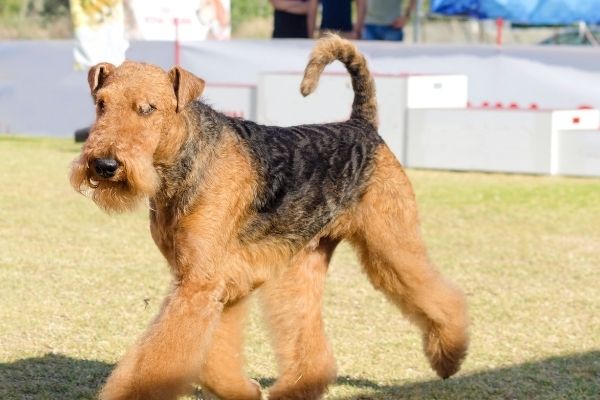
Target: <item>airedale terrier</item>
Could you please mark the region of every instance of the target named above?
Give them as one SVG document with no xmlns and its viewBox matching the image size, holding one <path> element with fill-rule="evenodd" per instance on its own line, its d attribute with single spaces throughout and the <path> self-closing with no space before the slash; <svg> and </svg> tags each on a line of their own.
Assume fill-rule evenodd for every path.
<svg viewBox="0 0 600 400">
<path fill-rule="evenodd" d="M 178 66 L 167 73 L 155 66 L 125 61 L 119 68 L 105 62 L 90 69 L 88 79 L 98 116 L 80 156 L 73 162 L 70 180 L 76 190 L 90 195 L 99 207 L 109 211 L 126 211 L 148 200 L 152 237 L 169 264 L 173 277 L 172 289 L 144 336 L 129 350 L 108 379 L 100 394 L 100 399 L 173 399 L 190 391 L 195 383 L 222 399 L 261 399 L 260 386 L 243 373 L 242 330 L 249 295 L 258 287 L 277 357 L 280 376 L 269 391 L 269 399 L 319 399 L 336 374 L 335 362 L 323 328 L 321 313 L 325 274 L 332 254 L 340 240 L 348 240 L 357 251 L 369 281 L 423 331 L 424 351 L 433 369 L 444 379 L 457 372 L 468 347 L 466 306 L 462 293 L 442 278 L 429 260 L 420 233 L 414 194 L 402 167 L 378 134 L 375 86 L 364 59 L 353 44 L 334 35 L 318 41 L 307 66 L 300 90 L 305 96 L 314 91 L 323 68 L 334 60 L 340 60 L 350 73 L 355 94 L 351 115 L 345 122 L 277 128 L 225 116 L 198 99 L 205 82 Z"/>
</svg>

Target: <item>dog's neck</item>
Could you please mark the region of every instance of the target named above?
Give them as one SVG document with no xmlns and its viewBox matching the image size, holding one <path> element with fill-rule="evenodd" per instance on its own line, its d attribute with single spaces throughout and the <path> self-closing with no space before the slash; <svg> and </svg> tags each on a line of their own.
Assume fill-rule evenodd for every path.
<svg viewBox="0 0 600 400">
<path fill-rule="evenodd" d="M 160 188 L 152 201 L 159 207 L 171 209 L 171 211 L 179 215 L 186 214 L 201 192 L 202 182 L 205 178 L 205 171 L 210 170 L 210 165 L 215 154 L 215 149 L 219 142 L 226 122 L 221 114 L 199 101 L 195 101 L 187 106 L 179 115 L 180 122 L 177 126 L 177 131 L 170 136 L 177 135 L 177 150 L 173 152 L 174 158 L 165 162 L 157 163 L 156 168 L 161 180 Z"/>
</svg>

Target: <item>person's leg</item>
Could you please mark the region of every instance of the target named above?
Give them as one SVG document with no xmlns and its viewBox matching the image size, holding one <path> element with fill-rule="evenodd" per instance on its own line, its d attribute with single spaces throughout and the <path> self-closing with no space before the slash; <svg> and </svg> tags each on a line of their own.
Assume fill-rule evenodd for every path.
<svg viewBox="0 0 600 400">
<path fill-rule="evenodd" d="M 382 39 L 380 40 L 393 41 L 403 41 L 404 36 L 402 28 L 395 28 L 391 26 L 384 26 L 386 27 L 381 27 L 382 29 Z"/>
<path fill-rule="evenodd" d="M 337 33 L 342 37 L 351 40 L 357 39 L 357 38 L 354 31 L 341 31 Z"/>
<path fill-rule="evenodd" d="M 380 40 L 378 36 L 378 30 L 376 25 L 366 24 L 365 24 L 363 28 L 362 35 L 362 39 L 365 40 Z"/>
<path fill-rule="evenodd" d="M 324 29 L 320 29 L 318 33 L 318 37 L 320 38 L 324 37 L 329 34 L 333 33 L 338 35 L 344 38 L 351 40 L 357 39 L 354 34 L 354 31 L 339 31 Z"/>
</svg>

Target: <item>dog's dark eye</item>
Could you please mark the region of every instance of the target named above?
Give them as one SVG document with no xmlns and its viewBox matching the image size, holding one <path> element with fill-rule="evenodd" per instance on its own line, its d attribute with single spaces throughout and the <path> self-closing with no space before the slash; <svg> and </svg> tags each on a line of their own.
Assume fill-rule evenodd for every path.
<svg viewBox="0 0 600 400">
<path fill-rule="evenodd" d="M 138 107 L 138 114 L 141 115 L 148 115 L 155 111 L 156 109 L 156 107 L 154 105 L 150 104 L 143 104 Z"/>
<path fill-rule="evenodd" d="M 99 112 L 103 112 L 105 108 L 105 105 L 104 100 L 98 100 L 96 104 L 97 109 Z"/>
</svg>

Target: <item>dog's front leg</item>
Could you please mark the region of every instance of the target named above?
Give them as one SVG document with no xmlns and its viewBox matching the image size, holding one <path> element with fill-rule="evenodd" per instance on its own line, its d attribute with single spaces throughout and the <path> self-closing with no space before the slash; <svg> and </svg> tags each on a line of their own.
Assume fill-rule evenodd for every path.
<svg viewBox="0 0 600 400">
<path fill-rule="evenodd" d="M 218 321 L 223 307 L 222 301 L 223 285 L 213 282 L 183 282 L 176 285 L 164 302 L 160 312 L 145 333 L 123 358 L 108 379 L 100 394 L 100 400 L 159 400 L 174 399 L 192 389 L 191 383 L 197 380 L 205 353 L 214 328 Z"/>
</svg>

